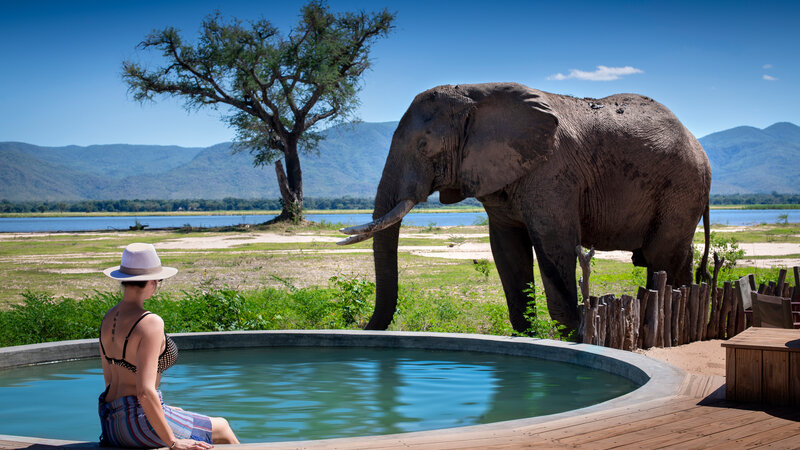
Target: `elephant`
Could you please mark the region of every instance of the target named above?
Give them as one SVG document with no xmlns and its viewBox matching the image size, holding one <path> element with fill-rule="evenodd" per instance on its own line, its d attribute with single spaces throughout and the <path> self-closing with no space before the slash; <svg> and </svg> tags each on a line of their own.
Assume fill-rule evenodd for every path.
<svg viewBox="0 0 800 450">
<path fill-rule="evenodd" d="M 372 238 L 376 276 L 376 306 L 366 329 L 386 329 L 392 321 L 397 303 L 398 273 L 397 253 L 400 224 L 404 215 L 437 190 L 441 203 L 452 204 L 472 196 L 481 202 L 488 216 L 490 246 L 507 301 L 510 321 L 515 331 L 524 333 L 530 326 L 525 314 L 529 299 L 524 291 L 533 281 L 534 251 L 551 316 L 571 331 L 579 326 L 576 274 L 577 247 L 631 251 L 633 265 L 647 267 L 649 281 L 655 271 L 667 271 L 669 283 L 676 286 L 692 283 L 693 237 L 701 217 L 705 219 L 706 248 L 701 265 L 705 269 L 708 255 L 708 212 L 711 172 L 708 158 L 698 141 L 667 108 L 646 96 L 622 93 L 600 99 L 578 98 L 536 90 L 517 83 L 488 83 L 439 86 L 417 95 L 395 129 L 377 192 L 372 222 L 340 230 L 350 236 L 339 243 L 344 245 Z"/>
</svg>

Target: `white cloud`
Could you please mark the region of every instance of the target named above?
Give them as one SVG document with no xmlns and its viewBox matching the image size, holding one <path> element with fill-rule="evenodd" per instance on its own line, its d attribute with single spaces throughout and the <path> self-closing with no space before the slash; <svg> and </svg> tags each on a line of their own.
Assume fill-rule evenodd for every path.
<svg viewBox="0 0 800 450">
<path fill-rule="evenodd" d="M 761 67 L 766 70 L 774 68 L 772 64 L 766 64 Z"/>
<path fill-rule="evenodd" d="M 616 80 L 624 76 L 628 75 L 644 73 L 642 70 L 630 66 L 620 67 L 610 67 L 599 65 L 596 70 L 592 72 L 588 72 L 575 69 L 571 69 L 568 75 L 566 75 L 559 73 L 547 77 L 548 80 L 557 80 L 576 79 L 592 81 L 611 81 Z"/>
<path fill-rule="evenodd" d="M 775 77 L 765 74 L 764 74 L 762 78 L 765 80 L 770 81 L 776 81 L 779 80 Z"/>
</svg>

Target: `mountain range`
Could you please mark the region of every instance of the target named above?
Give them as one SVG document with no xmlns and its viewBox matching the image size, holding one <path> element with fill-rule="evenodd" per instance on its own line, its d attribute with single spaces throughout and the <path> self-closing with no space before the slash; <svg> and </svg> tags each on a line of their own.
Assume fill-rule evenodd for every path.
<svg viewBox="0 0 800 450">
<path fill-rule="evenodd" d="M 746 126 L 742 126 L 711 134 L 699 139 L 710 160 L 712 172 L 712 194 L 757 193 L 800 193 L 800 126 L 787 122 L 780 122 L 763 129 Z"/>
<path fill-rule="evenodd" d="M 0 142 L 0 198 L 12 201 L 102 200 L 107 199 L 275 198 L 280 196 L 273 167 L 253 167 L 251 155 L 246 152 L 232 153 L 231 143 L 223 143 L 205 148 L 121 144 L 88 146 L 44 147 L 14 142 Z M 712 194 L 747 193 L 800 193 L 800 126 L 782 121 L 764 129 L 742 126 L 711 134 L 699 139 L 710 159 L 712 170 Z M 318 153 L 301 155 L 305 197 L 374 197 L 397 121 L 381 123 L 356 123 L 336 126 L 325 131 Z"/>
</svg>

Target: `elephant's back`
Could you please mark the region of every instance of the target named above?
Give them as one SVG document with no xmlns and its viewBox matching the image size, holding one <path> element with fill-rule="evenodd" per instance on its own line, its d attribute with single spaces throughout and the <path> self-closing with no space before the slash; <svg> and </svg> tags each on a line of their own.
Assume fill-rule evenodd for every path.
<svg viewBox="0 0 800 450">
<path fill-rule="evenodd" d="M 710 165 L 702 146 L 692 134 L 667 107 L 651 98 L 637 94 L 622 93 L 599 99 L 571 97 L 547 93 L 547 101 L 559 117 L 560 139 L 572 141 L 572 145 L 588 159 L 597 162 L 609 157 L 629 159 L 635 161 L 649 160 L 651 164 L 667 165 L 677 171 L 694 176 L 708 176 L 710 186 Z"/>
<path fill-rule="evenodd" d="M 635 94 L 618 94 L 600 99 L 595 99 L 555 96 L 550 98 L 551 107 L 559 114 L 559 126 L 558 141 L 568 149 L 566 161 L 570 166 L 580 168 L 573 171 L 581 193 L 580 208 L 582 234 L 598 248 L 631 249 L 639 248 L 641 239 L 654 224 L 664 220 L 685 221 L 687 229 L 693 229 L 705 208 L 710 188 L 711 174 L 708 159 L 697 139 L 688 131 L 668 108 L 648 97 Z"/>
</svg>

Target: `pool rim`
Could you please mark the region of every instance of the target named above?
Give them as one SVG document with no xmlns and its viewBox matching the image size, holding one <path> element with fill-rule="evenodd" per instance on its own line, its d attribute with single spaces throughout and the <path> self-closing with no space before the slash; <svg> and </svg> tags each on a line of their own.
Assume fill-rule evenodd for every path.
<svg viewBox="0 0 800 450">
<path fill-rule="evenodd" d="M 601 370 L 629 379 L 641 386 L 626 394 L 594 405 L 559 413 L 470 426 L 395 434 L 302 441 L 281 441 L 258 444 L 263 446 L 287 444 L 300 446 L 304 443 L 342 445 L 346 440 L 393 439 L 404 437 L 431 437 L 458 432 L 496 432 L 618 408 L 629 407 L 678 394 L 686 376 L 683 370 L 663 362 L 635 353 L 592 345 L 533 338 L 454 333 L 400 332 L 348 330 L 269 330 L 265 331 L 236 331 L 169 334 L 181 350 L 265 347 L 319 347 L 392 348 L 481 352 L 523 357 L 532 357 L 569 363 Z M 98 339 L 82 339 L 0 348 L 0 370 L 29 365 L 99 357 Z M 76 441 L 0 434 L 0 440 L 49 445 L 97 444 L 89 441 Z"/>
</svg>

